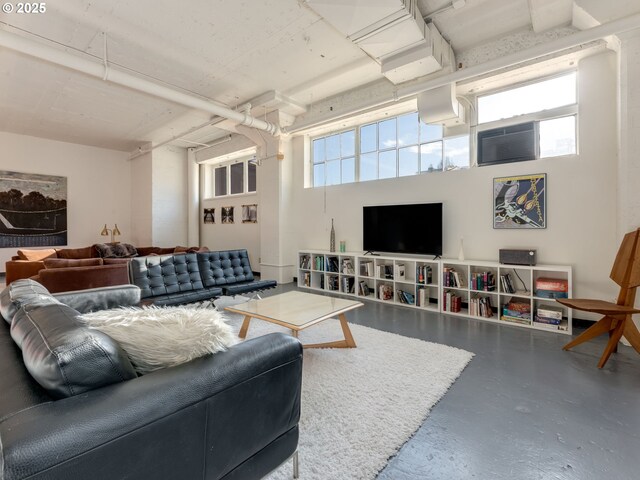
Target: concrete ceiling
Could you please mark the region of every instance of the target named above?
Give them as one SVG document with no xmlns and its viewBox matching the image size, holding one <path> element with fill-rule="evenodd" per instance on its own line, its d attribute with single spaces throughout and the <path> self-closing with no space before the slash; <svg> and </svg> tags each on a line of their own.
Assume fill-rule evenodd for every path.
<svg viewBox="0 0 640 480">
<path fill-rule="evenodd" d="M 47 13 L 26 15 L 0 13 L 0 28 L 103 63 L 105 49 L 110 64 L 171 88 L 212 100 L 233 108 L 274 90 L 291 106 L 313 108 L 314 102 L 372 82 L 385 81 L 378 64 L 353 43 L 345 38 L 300 0 L 191 0 L 187 2 L 160 0 L 66 0 L 46 3 Z M 196 126 L 216 119 L 205 113 L 119 86 L 0 47 L 0 130 L 126 151 L 132 151 L 145 143 L 166 141 Z M 435 12 L 431 18 L 457 54 L 515 31 L 537 31 L 571 24 L 572 0 L 466 0 L 461 8 L 451 8 L 450 0 L 418 0 L 419 11 L 425 16 Z M 209 126 L 185 137 L 189 142 L 173 142 L 182 146 L 206 142 L 228 132 Z M 278 102 L 272 100 L 264 109 L 265 113 Z M 630 10 L 636 2 L 627 2 Z M 252 114 L 261 115 L 259 107 Z"/>
</svg>

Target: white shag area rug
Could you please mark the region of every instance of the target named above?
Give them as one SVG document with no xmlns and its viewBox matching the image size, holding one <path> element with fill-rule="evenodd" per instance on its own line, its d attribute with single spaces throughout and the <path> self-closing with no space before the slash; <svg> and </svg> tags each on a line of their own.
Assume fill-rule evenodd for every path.
<svg viewBox="0 0 640 480">
<path fill-rule="evenodd" d="M 304 350 L 302 397 L 299 449 L 300 480 L 321 479 L 325 480 L 374 479 L 405 442 L 414 434 L 428 415 L 429 411 L 443 396 L 474 355 L 464 350 L 401 336 L 349 323 L 357 345 L 356 349 L 308 349 Z M 299 338 L 304 343 L 316 343 L 344 338 L 338 321 L 331 319 L 300 332 Z M 275 331 L 288 331 L 284 328 L 254 318 L 250 325 L 247 339 Z M 292 479 L 292 465 L 290 460 L 268 476 L 268 480 Z M 230 323 L 236 332 L 241 328 L 242 316 L 228 314 Z"/>
</svg>

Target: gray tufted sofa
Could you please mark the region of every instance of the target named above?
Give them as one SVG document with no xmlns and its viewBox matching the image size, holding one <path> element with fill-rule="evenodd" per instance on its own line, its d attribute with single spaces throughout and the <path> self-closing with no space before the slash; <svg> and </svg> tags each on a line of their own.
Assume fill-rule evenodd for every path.
<svg viewBox="0 0 640 480">
<path fill-rule="evenodd" d="M 242 294 L 257 292 L 277 286 L 277 282 L 273 280 L 258 280 L 254 278 L 247 251 L 241 250 L 214 251 L 141 257 L 133 257 L 129 264 L 130 282 L 141 289 L 141 300 L 143 304 L 152 304 L 160 306 L 183 304 L 207 300 L 224 295 L 232 296 Z"/>
</svg>

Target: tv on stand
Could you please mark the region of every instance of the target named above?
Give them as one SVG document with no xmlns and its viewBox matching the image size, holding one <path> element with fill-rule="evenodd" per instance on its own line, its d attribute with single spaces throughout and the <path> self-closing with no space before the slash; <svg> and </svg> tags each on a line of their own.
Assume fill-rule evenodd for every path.
<svg viewBox="0 0 640 480">
<path fill-rule="evenodd" d="M 436 257 L 442 256 L 442 219 L 443 203 L 422 203 L 414 204 L 363 206 L 363 249 L 369 253 L 380 252 L 429 255 Z"/>
</svg>

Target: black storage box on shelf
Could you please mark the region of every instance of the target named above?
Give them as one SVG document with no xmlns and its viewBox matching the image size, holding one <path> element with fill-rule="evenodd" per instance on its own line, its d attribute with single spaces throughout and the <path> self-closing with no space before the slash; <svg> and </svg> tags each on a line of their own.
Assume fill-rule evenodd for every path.
<svg viewBox="0 0 640 480">
<path fill-rule="evenodd" d="M 499 262 L 502 264 L 536 266 L 536 250 L 528 249 L 529 250 L 519 249 L 499 249 Z"/>
</svg>

